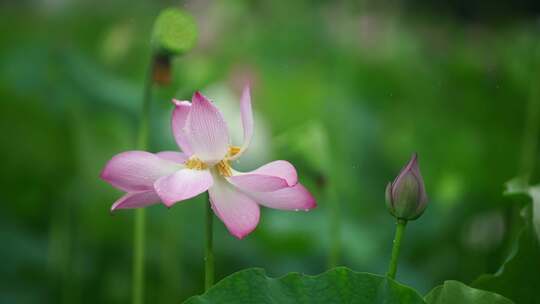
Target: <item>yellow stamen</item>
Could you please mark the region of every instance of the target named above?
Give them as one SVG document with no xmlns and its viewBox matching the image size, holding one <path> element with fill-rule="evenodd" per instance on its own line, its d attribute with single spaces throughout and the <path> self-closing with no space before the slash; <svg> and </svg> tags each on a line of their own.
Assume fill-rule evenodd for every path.
<svg viewBox="0 0 540 304">
<path fill-rule="evenodd" d="M 224 177 L 228 177 L 232 176 L 232 170 L 230 165 L 228 161 L 227 160 L 223 160 L 216 164 L 217 171 Z"/>
<path fill-rule="evenodd" d="M 237 146 L 230 146 L 227 154 L 227 157 L 233 157 L 238 154 L 241 150 L 241 147 Z"/>
<path fill-rule="evenodd" d="M 188 169 L 199 170 L 204 170 L 208 168 L 208 166 L 198 158 L 192 156 L 186 161 L 185 165 Z"/>
</svg>

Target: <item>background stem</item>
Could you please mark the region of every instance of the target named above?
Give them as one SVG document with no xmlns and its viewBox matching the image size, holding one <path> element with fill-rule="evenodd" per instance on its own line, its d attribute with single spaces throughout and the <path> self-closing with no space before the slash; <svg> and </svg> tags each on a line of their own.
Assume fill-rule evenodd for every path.
<svg viewBox="0 0 540 304">
<path fill-rule="evenodd" d="M 134 241 L 133 270 L 132 293 L 132 304 L 140 304 L 144 303 L 144 283 L 145 271 L 144 266 L 145 246 L 145 209 L 141 208 L 135 210 L 134 229 Z M 144 86 L 144 90 L 140 116 L 140 121 L 137 145 L 137 150 L 147 150 L 149 142 L 149 126 L 150 108 L 152 93 L 152 88 L 153 82 L 152 73 L 154 62 L 154 56 L 152 55 L 149 63 Z"/>
<path fill-rule="evenodd" d="M 530 182 L 531 173 L 534 169 L 536 164 L 538 139 L 540 128 L 540 90 L 537 85 L 539 79 L 538 74 L 540 59 L 537 53 L 540 48 L 540 41 L 535 41 L 532 47 L 530 64 L 531 68 L 530 75 L 530 87 L 528 104 L 526 114 L 523 138 L 523 142 L 521 151 L 520 170 L 520 176 L 523 177 L 526 183 Z"/>
<path fill-rule="evenodd" d="M 407 221 L 403 219 L 398 219 L 397 222 L 395 236 L 393 243 L 392 253 L 388 273 L 388 277 L 395 279 L 397 268 L 398 260 L 401 244 Z"/>
<path fill-rule="evenodd" d="M 212 287 L 214 283 L 214 266 L 213 243 L 213 214 L 210 202 L 208 198 L 208 202 L 206 204 L 206 234 L 205 255 L 204 259 L 205 263 L 205 291 Z"/>
</svg>

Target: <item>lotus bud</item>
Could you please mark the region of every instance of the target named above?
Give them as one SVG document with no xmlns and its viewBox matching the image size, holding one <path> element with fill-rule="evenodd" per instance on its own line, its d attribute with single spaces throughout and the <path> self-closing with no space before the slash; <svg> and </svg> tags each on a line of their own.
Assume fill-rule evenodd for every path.
<svg viewBox="0 0 540 304">
<path fill-rule="evenodd" d="M 424 211 L 427 205 L 428 199 L 425 189 L 424 183 L 418 165 L 417 155 L 415 152 L 409 162 L 401 171 L 394 181 L 386 186 L 386 204 L 391 214 L 398 219 L 409 220 L 417 219 Z"/>
</svg>

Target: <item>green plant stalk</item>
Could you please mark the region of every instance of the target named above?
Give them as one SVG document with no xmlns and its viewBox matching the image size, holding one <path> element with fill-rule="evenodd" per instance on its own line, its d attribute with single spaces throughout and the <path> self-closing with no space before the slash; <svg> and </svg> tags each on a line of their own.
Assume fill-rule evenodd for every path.
<svg viewBox="0 0 540 304">
<path fill-rule="evenodd" d="M 213 242 L 213 214 L 211 206 L 209 199 L 206 203 L 206 234 L 205 255 L 204 259 L 205 265 L 205 292 L 212 287 L 214 283 L 214 265 Z"/>
<path fill-rule="evenodd" d="M 396 274 L 397 270 L 398 260 L 401 244 L 405 229 L 406 228 L 407 220 L 403 219 L 398 219 L 397 222 L 395 235 L 393 243 L 392 252 L 391 258 L 388 271 L 387 276 L 393 279 L 395 279 Z"/>
<path fill-rule="evenodd" d="M 134 235 L 134 244 L 133 267 L 132 294 L 132 304 L 142 304 L 144 297 L 144 266 L 145 246 L 144 248 L 145 240 L 145 210 L 141 208 L 135 210 Z"/>
<path fill-rule="evenodd" d="M 537 72 L 540 66 L 540 57 L 536 54 L 540 48 L 540 40 L 534 42 L 532 47 L 530 64 L 531 68 L 530 87 L 528 105 L 524 131 L 520 165 L 520 175 L 526 179 L 524 180 L 528 183 L 536 162 L 536 153 L 538 145 L 538 137 L 540 130 L 540 90 L 537 85 L 539 78 Z"/>
<path fill-rule="evenodd" d="M 145 211 L 143 208 L 135 209 L 133 248 L 134 246 L 133 265 L 132 294 L 132 304 L 140 304 L 144 303 L 145 275 L 144 263 L 145 255 Z M 142 150 L 147 150 L 149 141 L 149 130 L 150 108 L 153 82 L 152 73 L 154 62 L 154 56 L 152 55 L 148 68 L 144 86 L 144 90 L 140 116 L 140 121 L 137 145 L 137 149 Z"/>
</svg>

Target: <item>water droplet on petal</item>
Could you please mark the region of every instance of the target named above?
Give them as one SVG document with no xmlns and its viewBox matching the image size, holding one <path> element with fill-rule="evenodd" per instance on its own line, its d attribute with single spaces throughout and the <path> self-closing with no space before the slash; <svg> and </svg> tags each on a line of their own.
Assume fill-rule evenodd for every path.
<svg viewBox="0 0 540 304">
<path fill-rule="evenodd" d="M 299 209 L 294 209 L 294 211 L 298 212 L 299 211 L 301 210 Z"/>
</svg>

